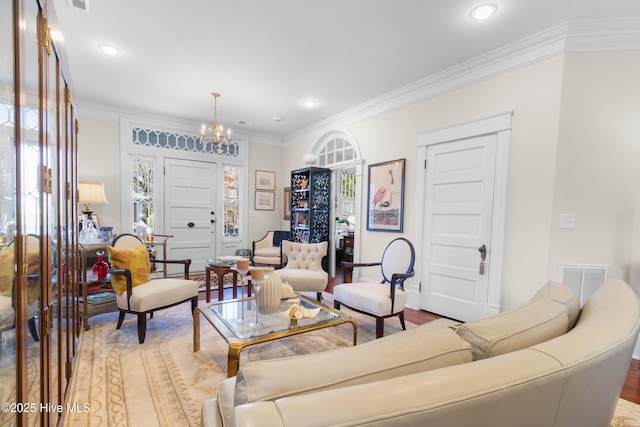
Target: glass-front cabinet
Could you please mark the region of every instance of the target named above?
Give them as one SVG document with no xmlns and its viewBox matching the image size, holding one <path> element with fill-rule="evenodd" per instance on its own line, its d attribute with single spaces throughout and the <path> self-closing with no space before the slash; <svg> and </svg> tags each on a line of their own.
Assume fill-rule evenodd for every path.
<svg viewBox="0 0 640 427">
<path fill-rule="evenodd" d="M 0 3 L 0 402 L 4 405 L 0 415 L 0 426 L 45 426 L 56 425 L 65 411 L 65 396 L 72 369 L 79 331 L 77 313 L 78 271 L 77 228 L 77 125 L 67 71 L 60 59 L 63 55 L 52 36 L 54 26 L 51 0 L 8 0 Z"/>
</svg>

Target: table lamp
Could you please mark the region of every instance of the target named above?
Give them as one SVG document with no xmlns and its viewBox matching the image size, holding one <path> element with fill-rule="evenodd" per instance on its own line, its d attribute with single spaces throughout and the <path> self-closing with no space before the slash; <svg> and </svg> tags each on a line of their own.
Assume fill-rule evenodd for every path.
<svg viewBox="0 0 640 427">
<path fill-rule="evenodd" d="M 82 219 L 82 227 L 80 231 L 79 240 L 80 243 L 94 243 L 98 241 L 98 227 L 92 215 L 91 204 L 108 204 L 104 190 L 104 183 L 81 181 L 78 185 L 79 194 L 78 197 L 78 202 L 84 204 L 85 208 Z"/>
<path fill-rule="evenodd" d="M 89 218 L 92 218 L 91 204 L 108 204 L 106 197 L 103 183 L 96 182 L 80 181 L 78 185 L 79 193 L 79 198 L 78 202 L 84 204 L 85 210 L 81 212 Z"/>
</svg>

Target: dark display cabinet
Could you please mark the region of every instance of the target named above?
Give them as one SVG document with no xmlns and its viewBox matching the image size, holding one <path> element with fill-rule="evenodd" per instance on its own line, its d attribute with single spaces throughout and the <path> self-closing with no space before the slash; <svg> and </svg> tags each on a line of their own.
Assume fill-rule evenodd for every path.
<svg viewBox="0 0 640 427">
<path fill-rule="evenodd" d="M 311 167 L 291 171 L 291 241 L 306 243 L 316 243 L 329 240 L 330 212 L 330 187 L 331 169 Z"/>
</svg>

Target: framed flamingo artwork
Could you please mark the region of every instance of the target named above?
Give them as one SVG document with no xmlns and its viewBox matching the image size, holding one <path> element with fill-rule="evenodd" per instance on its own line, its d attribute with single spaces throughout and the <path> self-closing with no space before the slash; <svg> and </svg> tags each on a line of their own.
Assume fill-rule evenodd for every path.
<svg viewBox="0 0 640 427">
<path fill-rule="evenodd" d="M 403 232 L 404 194 L 404 180 L 405 158 L 391 161 L 369 165 L 368 176 L 367 230 L 373 231 L 396 232 Z"/>
</svg>

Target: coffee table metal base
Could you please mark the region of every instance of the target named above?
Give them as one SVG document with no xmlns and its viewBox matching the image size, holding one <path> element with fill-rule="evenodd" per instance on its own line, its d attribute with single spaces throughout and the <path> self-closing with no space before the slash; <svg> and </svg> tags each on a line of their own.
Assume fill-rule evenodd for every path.
<svg viewBox="0 0 640 427">
<path fill-rule="evenodd" d="M 343 314 L 334 309 L 316 302 L 314 304 L 321 306 L 325 309 L 339 314 L 335 319 L 330 321 L 299 326 L 295 320 L 291 320 L 291 325 L 288 329 L 272 332 L 246 339 L 235 339 L 220 329 L 225 327 L 220 323 L 213 321 L 210 313 L 204 310 L 208 310 L 208 305 L 197 307 L 193 314 L 193 351 L 196 352 L 200 350 L 200 319 L 201 313 L 209 321 L 225 340 L 229 345 L 227 360 L 227 373 L 228 377 L 235 376 L 240 366 L 240 353 L 246 347 L 258 344 L 325 328 L 339 325 L 349 323 L 353 326 L 353 344 L 355 347 L 357 340 L 357 323 L 349 316 Z M 307 301 L 313 301 L 304 297 L 302 298 Z M 244 299 L 247 301 L 252 299 Z"/>
</svg>

